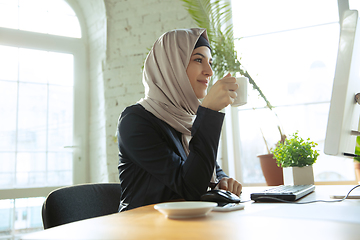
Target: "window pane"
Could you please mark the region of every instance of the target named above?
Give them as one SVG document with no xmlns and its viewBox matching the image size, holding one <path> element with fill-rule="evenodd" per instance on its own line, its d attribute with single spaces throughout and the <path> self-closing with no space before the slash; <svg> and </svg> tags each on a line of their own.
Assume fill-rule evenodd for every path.
<svg viewBox="0 0 360 240">
<path fill-rule="evenodd" d="M 48 81 L 50 84 L 54 84 L 64 86 L 73 86 L 73 56 L 72 54 L 68 54 L 60 53 L 50 52 L 47 60 L 50 64 L 51 63 L 48 67 Z"/>
<path fill-rule="evenodd" d="M 4 27 L 29 31 L 70 37 L 81 38 L 81 30 L 79 22 L 72 8 L 63 0 L 19 0 L 0 0 L 0 27 Z"/>
<path fill-rule="evenodd" d="M 15 199 L 15 221 L 13 226 L 15 235 L 23 234 L 37 230 L 41 230 L 43 229 L 42 225 L 41 210 L 42 205 L 45 199 L 44 197 L 39 197 L 37 198 L 31 198 Z"/>
<path fill-rule="evenodd" d="M 358 0 L 349 0 L 349 7 L 350 9 L 354 9 L 360 11 L 360 1 Z"/>
<path fill-rule="evenodd" d="M 48 149 L 51 151 L 56 151 L 63 150 L 65 146 L 72 146 L 72 140 L 73 130 L 72 126 L 73 118 L 73 112 L 69 108 L 73 101 L 72 97 L 73 93 L 73 89 L 71 87 L 49 86 L 49 124 L 48 145 Z"/>
<path fill-rule="evenodd" d="M 71 148 L 64 149 L 64 145 L 72 146 L 73 128 L 73 70 L 74 62 L 73 55 L 4 46 L 0 46 L 0 173 L 0 189 L 7 189 L 67 185 L 71 185 L 73 177 L 72 169 L 73 155 Z M 81 34 L 80 24 L 74 11 L 64 0 L 0 0 L 0 27 L 57 35 L 80 38 Z M 0 239 L 20 239 L 21 234 L 42 229 L 41 212 L 42 199 L 35 204 L 33 199 L 17 200 L 15 208 L 15 200 L 0 200 Z M 21 37 L 12 44 L 21 44 L 27 41 L 26 37 Z M 20 35 L 26 33 L 22 31 L 15 31 Z M 41 38 L 41 33 L 35 35 Z"/>
<path fill-rule="evenodd" d="M 16 29 L 18 28 L 18 6 L 17 1 L 9 0 L 1 0 L 0 3 L 0 27 L 2 27 Z"/>
<path fill-rule="evenodd" d="M 19 11 L 19 29 L 29 31 L 43 33 L 47 33 L 48 27 L 49 29 L 48 22 L 48 15 L 46 11 L 46 10 L 39 8 L 32 8 L 29 6 L 24 7 L 20 4 Z"/>
<path fill-rule="evenodd" d="M 0 237 L 5 237 L 10 235 L 12 231 L 13 215 L 14 200 L 12 199 L 8 199 L 4 200 L 0 200 L 0 217 L 1 215 L 0 222 Z"/>
<path fill-rule="evenodd" d="M 262 90 L 272 105 L 284 105 L 324 101 L 329 101 L 331 96 L 331 92 L 336 60 L 339 35 L 338 24 L 334 24 L 324 26 L 264 35 L 256 37 L 244 38 L 237 42 L 237 50 L 242 56 L 241 62 L 245 67 L 258 85 Z M 261 107 L 265 105 L 262 99 L 258 99 L 258 94 L 254 91 L 250 91 L 250 98 L 249 103 L 242 108 Z"/>
<path fill-rule="evenodd" d="M 279 139 L 279 135 L 276 128 L 277 126 L 275 115 L 267 109 L 258 109 L 256 110 L 239 110 L 238 114 L 239 124 L 239 131 L 240 141 L 236 147 L 239 147 L 241 163 L 241 168 L 243 175 L 243 183 L 260 183 L 265 182 L 262 172 L 259 160 L 256 155 L 267 154 L 266 146 L 262 137 L 261 130 L 265 135 L 267 141 L 271 142 L 275 139 Z M 267 127 L 268 124 L 271 127 Z"/>
<path fill-rule="evenodd" d="M 48 169 L 47 174 L 48 184 L 54 186 L 62 184 L 65 185 L 70 185 L 72 182 L 72 152 L 67 152 L 63 151 L 65 152 L 52 152 L 48 153 Z"/>
<path fill-rule="evenodd" d="M 4 200 L 0 200 L 0 239 L 19 239 L 23 234 L 31 232 L 43 230 L 41 212 L 41 208 L 44 201 L 46 197 L 39 197 L 35 198 L 9 199 Z"/>
<path fill-rule="evenodd" d="M 242 168 L 245 183 L 260 183 L 265 182 L 257 155 L 268 153 L 263 139 L 263 135 L 272 149 L 281 138 L 277 127 L 280 123 L 287 136 L 299 130 L 299 135 L 305 139 L 309 137 L 312 141 L 317 142 L 320 155 L 314 166 L 315 181 L 350 181 L 355 179 L 352 160 L 329 156 L 323 153 L 325 134 L 336 61 L 339 35 L 337 0 L 326 1 L 322 0 L 293 2 L 278 0 L 267 3 L 256 1 L 233 1 L 233 12 L 238 11 L 242 13 L 234 16 L 234 28 L 236 37 L 244 37 L 236 42 L 237 51 L 242 58 L 242 63 L 267 97 L 271 104 L 275 106 L 274 112 L 264 107 L 265 103 L 254 90 L 249 92 L 248 104 L 238 108 L 240 139 L 239 145 Z M 290 11 L 293 7 L 297 11 Z"/>
<path fill-rule="evenodd" d="M 15 181 L 15 169 L 16 163 L 15 152 L 10 153 L 8 152 L 0 152 L 0 187 L 3 188 L 12 188 Z"/>
<path fill-rule="evenodd" d="M 0 117 L 0 151 L 15 151 L 16 134 L 17 114 L 17 83 L 15 82 L 0 81 L 0 112 L 2 117 Z"/>
<path fill-rule="evenodd" d="M 19 81 L 24 82 L 30 82 L 47 83 L 49 63 L 49 56 L 48 52 L 30 49 L 19 49 Z"/>
<path fill-rule="evenodd" d="M 18 129 L 18 150 L 39 150 L 46 151 L 47 123 L 47 86 L 42 84 L 20 83 L 19 86 L 19 96 Z"/>
<path fill-rule="evenodd" d="M 52 27 L 49 27 L 48 33 L 50 34 L 64 36 L 76 37 L 80 38 L 82 36 L 80 35 L 81 31 L 80 26 L 78 20 L 76 16 L 63 15 L 57 14 L 53 13 L 55 14 L 49 14 L 48 19 L 49 17 L 49 25 Z"/>
<path fill-rule="evenodd" d="M 0 47 L 0 64 L 1 68 L 0 75 L 0 80 L 4 80 L 15 81 L 18 79 L 18 48 L 13 47 L 1 46 Z"/>
<path fill-rule="evenodd" d="M 75 12 L 72 9 L 65 1 L 61 0 L 54 0 L 56 1 L 52 1 L 51 4 L 48 4 L 47 9 L 50 14 L 55 14 L 67 16 L 76 16 Z M 46 0 L 44 0 L 48 2 L 50 1 Z M 23 0 L 26 1 L 28 0 Z"/>
<path fill-rule="evenodd" d="M 19 6 L 30 10 L 38 10 L 44 12 L 46 12 L 48 7 L 48 3 L 51 1 L 45 0 L 30 0 L 32 1 L 26 0 L 18 0 L 19 4 Z M 54 0 L 50 0 L 52 1 Z"/>
<path fill-rule="evenodd" d="M 16 185 L 19 186 L 25 187 L 32 186 L 30 187 L 41 186 L 46 186 L 46 165 L 47 167 L 46 160 L 46 153 L 21 152 L 17 154 L 16 175 Z"/>
<path fill-rule="evenodd" d="M 19 65 L 19 78 L 14 81 L 0 80 L 0 111 L 5 117 L 0 118 L 0 188 L 66 185 L 72 184 L 72 149 L 63 146 L 73 146 L 73 54 L 68 54 L 42 51 L 29 49 L 5 48 L 0 48 L 13 51 L 2 51 L 7 54 L 2 58 L 4 59 L 18 51 L 20 56 L 14 65 Z"/>
<path fill-rule="evenodd" d="M 277 0 L 268 1 L 260 0 L 237 0 L 232 1 L 234 29 L 235 37 L 251 36 L 261 34 L 305 27 L 334 22 L 338 22 L 338 17 L 337 0 L 305 0 L 299 1 Z"/>
</svg>

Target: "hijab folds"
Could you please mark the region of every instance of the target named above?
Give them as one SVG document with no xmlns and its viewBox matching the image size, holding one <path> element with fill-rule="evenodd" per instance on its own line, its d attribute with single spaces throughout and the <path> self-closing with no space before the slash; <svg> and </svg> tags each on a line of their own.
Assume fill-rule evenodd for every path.
<svg viewBox="0 0 360 240">
<path fill-rule="evenodd" d="M 190 29 L 179 29 L 170 31 L 165 33 L 155 42 L 144 63 L 143 79 L 143 83 L 145 87 L 145 97 L 138 102 L 147 110 L 182 134 L 182 144 L 187 155 L 189 154 L 189 142 L 191 138 L 191 128 L 200 102 L 197 98 L 193 90 L 187 75 L 186 70 L 190 60 L 191 55 L 198 40 L 202 36 L 208 41 L 206 30 L 201 28 L 194 28 Z"/>
</svg>

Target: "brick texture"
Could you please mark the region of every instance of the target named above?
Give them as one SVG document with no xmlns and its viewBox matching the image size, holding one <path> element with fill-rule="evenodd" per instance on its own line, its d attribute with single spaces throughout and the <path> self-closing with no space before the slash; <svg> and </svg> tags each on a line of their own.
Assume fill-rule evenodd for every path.
<svg viewBox="0 0 360 240">
<path fill-rule="evenodd" d="M 182 5 L 182 1 L 177 0 L 76 0 L 82 9 L 88 32 L 88 55 L 89 59 L 90 103 L 89 149 L 90 165 L 90 181 L 95 182 L 118 182 L 117 166 L 118 162 L 118 151 L 117 144 L 114 140 L 119 115 L 125 107 L 135 103 L 144 96 L 144 88 L 142 84 L 142 70 L 143 62 L 149 50 L 157 38 L 163 33 L 169 30 L 181 28 L 190 28 L 196 26 Z"/>
</svg>

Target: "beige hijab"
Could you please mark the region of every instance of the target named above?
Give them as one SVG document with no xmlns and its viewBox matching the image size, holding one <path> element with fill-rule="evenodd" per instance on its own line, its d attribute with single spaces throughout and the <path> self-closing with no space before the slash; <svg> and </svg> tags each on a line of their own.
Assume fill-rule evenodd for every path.
<svg viewBox="0 0 360 240">
<path fill-rule="evenodd" d="M 182 134 L 182 143 L 187 155 L 189 154 L 189 142 L 191 138 L 191 129 L 195 116 L 197 110 L 200 103 L 193 90 L 187 75 L 186 70 L 196 43 L 201 34 L 207 41 L 208 39 L 205 29 L 196 28 L 190 29 L 180 29 L 171 31 L 164 34 L 156 41 L 145 61 L 143 75 L 143 83 L 145 87 L 145 98 L 141 99 L 139 102 L 145 109 L 152 113 L 158 118 L 165 122 Z"/>
</svg>

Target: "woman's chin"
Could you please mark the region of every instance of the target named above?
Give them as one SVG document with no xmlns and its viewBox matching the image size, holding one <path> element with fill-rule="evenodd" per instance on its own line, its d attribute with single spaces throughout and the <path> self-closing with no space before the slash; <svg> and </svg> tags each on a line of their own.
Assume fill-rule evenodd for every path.
<svg viewBox="0 0 360 240">
<path fill-rule="evenodd" d="M 205 98 L 205 97 L 207 93 L 207 88 L 203 89 L 197 89 L 197 91 L 195 91 L 196 96 L 198 99 L 202 99 Z"/>
<path fill-rule="evenodd" d="M 206 92 L 198 94 L 196 94 L 196 95 L 199 100 L 200 100 L 204 98 L 205 98 L 206 94 Z"/>
</svg>

